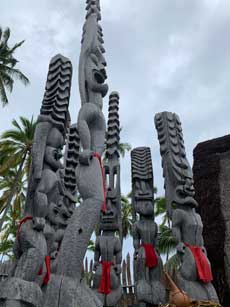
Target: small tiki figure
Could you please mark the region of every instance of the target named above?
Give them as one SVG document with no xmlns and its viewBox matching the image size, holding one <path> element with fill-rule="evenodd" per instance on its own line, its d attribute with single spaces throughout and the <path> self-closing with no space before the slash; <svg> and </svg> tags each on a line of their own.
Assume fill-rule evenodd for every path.
<svg viewBox="0 0 230 307">
<path fill-rule="evenodd" d="M 120 180 L 120 167 L 118 146 L 120 137 L 119 134 L 119 116 L 118 112 L 119 106 L 119 94 L 113 91 L 110 95 L 109 104 L 108 127 L 107 134 L 105 158 L 104 169 L 105 177 L 107 178 L 106 185 L 106 211 L 101 213 L 99 227 L 100 234 L 97 237 L 95 247 L 94 265 L 95 271 L 93 286 L 97 295 L 105 306 L 115 306 L 121 297 L 122 295 L 122 288 L 120 280 L 122 255 L 122 247 L 121 236 L 116 236 L 121 234 L 121 203 Z"/>
<path fill-rule="evenodd" d="M 154 220 L 154 207 L 153 202 L 154 198 L 153 189 L 153 175 L 150 148 L 144 147 L 134 148 L 131 153 L 132 165 L 132 199 L 135 221 L 133 228 L 133 241 L 135 252 L 134 258 L 135 266 L 135 286 L 137 298 L 140 303 L 142 302 L 151 305 L 157 305 L 166 301 L 166 290 L 161 282 L 163 271 L 162 261 L 155 248 L 157 238 L 158 228 Z M 137 213 L 140 219 L 136 220 L 136 218 Z"/>
<path fill-rule="evenodd" d="M 202 234 L 203 226 L 200 215 L 195 211 L 198 204 L 194 198 L 195 192 L 193 184 L 193 177 L 192 170 L 186 157 L 180 118 L 175 114 L 168 112 L 164 112 L 155 115 L 155 123 L 158 134 L 162 159 L 163 172 L 165 179 L 166 203 L 167 201 L 168 214 L 172 221 L 172 230 L 177 243 L 177 251 L 181 261 L 178 277 L 178 286 L 188 294 L 192 300 L 207 300 L 218 301 L 217 295 L 212 283 L 212 274 L 210 264 L 208 260 Z"/>
<path fill-rule="evenodd" d="M 93 282 L 93 286 L 97 295 L 100 299 L 104 306 L 116 306 L 117 302 L 118 302 L 122 295 L 122 288 L 120 280 L 121 269 L 122 253 L 122 248 L 120 238 L 115 234 L 119 230 L 117 220 L 117 214 L 116 209 L 114 205 L 114 198 L 112 199 L 108 195 L 107 202 L 107 209 L 106 213 L 101 213 L 100 228 L 100 235 L 97 237 L 95 245 L 94 265 L 95 273 Z"/>
</svg>

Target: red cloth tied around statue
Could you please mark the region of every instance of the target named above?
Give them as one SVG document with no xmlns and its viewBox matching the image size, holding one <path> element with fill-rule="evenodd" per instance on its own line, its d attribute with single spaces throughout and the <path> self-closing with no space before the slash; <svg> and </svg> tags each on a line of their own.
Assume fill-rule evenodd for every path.
<svg viewBox="0 0 230 307">
<path fill-rule="evenodd" d="M 51 261 L 50 256 L 46 256 L 45 258 L 46 272 L 46 273 L 43 280 L 43 285 L 47 285 L 50 279 L 51 271 Z M 42 275 L 43 273 L 43 268 L 42 266 L 38 273 L 38 275 Z"/>
<path fill-rule="evenodd" d="M 48 284 L 48 283 L 50 279 L 51 272 L 50 265 L 50 256 L 46 256 L 45 259 L 46 270 L 46 274 L 43 280 L 43 284 L 45 285 Z M 19 224 L 16 237 L 18 238 L 16 239 L 19 239 L 21 230 L 21 226 L 29 220 L 31 220 L 34 218 L 31 216 L 25 216 L 19 223 Z M 38 273 L 38 275 L 42 275 L 42 271 L 43 273 L 42 266 Z"/>
<path fill-rule="evenodd" d="M 208 283 L 212 281 L 213 279 L 211 268 L 208 262 L 208 260 L 206 256 L 203 252 L 201 247 L 199 246 L 193 246 L 186 243 L 185 242 L 185 246 L 186 246 L 190 249 L 192 253 L 196 264 L 198 279 L 204 283 Z"/>
<path fill-rule="evenodd" d="M 19 239 L 21 228 L 21 226 L 29 220 L 31 220 L 34 218 L 31 216 L 25 216 L 19 223 L 19 224 L 16 237 L 18 238 L 16 239 Z"/>
<path fill-rule="evenodd" d="M 93 152 L 93 156 L 97 158 L 99 162 L 102 176 L 103 192 L 104 199 L 102 204 L 101 211 L 105 213 L 106 211 L 106 191 L 105 178 L 104 171 L 101 158 L 100 154 L 95 152 L 94 154 Z"/>
<path fill-rule="evenodd" d="M 46 256 L 45 258 L 46 270 L 46 274 L 43 280 L 43 284 L 46 285 L 47 285 L 50 279 L 51 271 L 50 260 L 51 262 L 50 256 Z"/>
<path fill-rule="evenodd" d="M 111 291 L 111 282 L 110 278 L 111 270 L 111 265 L 114 263 L 106 261 L 103 261 L 101 262 L 102 266 L 102 274 L 98 291 L 100 293 L 108 295 Z"/>
<path fill-rule="evenodd" d="M 146 261 L 146 267 L 153 268 L 157 266 L 158 264 L 158 257 L 153 245 L 151 244 L 144 244 L 144 242 L 141 246 L 143 247 L 145 251 Z"/>
</svg>

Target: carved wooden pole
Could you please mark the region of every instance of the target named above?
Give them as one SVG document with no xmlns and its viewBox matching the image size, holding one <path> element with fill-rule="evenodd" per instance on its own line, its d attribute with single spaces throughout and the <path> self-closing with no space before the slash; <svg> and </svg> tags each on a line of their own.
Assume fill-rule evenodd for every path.
<svg viewBox="0 0 230 307">
<path fill-rule="evenodd" d="M 163 175 L 165 179 L 165 190 L 167 205 L 167 209 L 169 216 L 172 220 L 172 228 L 173 234 L 177 243 L 177 251 L 181 260 L 181 264 L 178 276 L 178 286 L 188 294 L 193 300 L 207 300 L 218 301 L 217 295 L 212 283 L 212 275 L 210 266 L 204 245 L 202 233 L 203 227 L 200 215 L 195 211 L 198 204 L 194 198 L 195 191 L 193 184 L 193 175 L 192 170 L 186 156 L 184 143 L 180 119 L 176 114 L 169 112 L 163 112 L 155 115 L 155 125 L 158 133 L 158 137 L 160 145 L 160 152 L 162 157 Z"/>
</svg>

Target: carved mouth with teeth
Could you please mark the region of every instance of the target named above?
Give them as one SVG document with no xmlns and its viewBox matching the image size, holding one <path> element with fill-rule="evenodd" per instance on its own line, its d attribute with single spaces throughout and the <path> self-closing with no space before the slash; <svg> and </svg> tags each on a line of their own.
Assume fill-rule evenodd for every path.
<svg viewBox="0 0 230 307">
<path fill-rule="evenodd" d="M 58 216 L 62 217 L 60 218 L 65 222 L 71 217 L 71 213 L 66 212 L 65 210 L 62 210 L 58 207 L 56 206 L 53 208 L 53 212 L 56 217 Z"/>
<path fill-rule="evenodd" d="M 107 211 L 104 215 L 103 213 L 102 219 L 102 222 L 107 224 L 108 222 L 108 224 L 114 221 L 115 215 L 113 211 L 111 210 Z"/>
<path fill-rule="evenodd" d="M 59 208 L 55 206 L 53 209 L 53 214 L 54 212 L 55 216 L 58 216 L 60 213 L 60 209 Z"/>
</svg>

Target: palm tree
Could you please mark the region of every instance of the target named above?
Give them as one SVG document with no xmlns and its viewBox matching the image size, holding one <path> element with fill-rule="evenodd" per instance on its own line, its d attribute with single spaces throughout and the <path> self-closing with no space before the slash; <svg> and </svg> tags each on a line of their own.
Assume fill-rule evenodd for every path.
<svg viewBox="0 0 230 307">
<path fill-rule="evenodd" d="M 119 143 L 118 148 L 119 152 L 121 156 L 122 157 L 124 158 L 125 157 L 125 153 L 131 150 L 132 148 L 130 144 L 125 142 L 126 143 Z"/>
<path fill-rule="evenodd" d="M 17 195 L 17 189 L 19 185 L 26 177 L 26 184 L 28 180 L 31 160 L 31 153 L 34 135 L 36 126 L 36 122 L 34 122 L 33 117 L 29 120 L 24 117 L 20 117 L 20 124 L 15 120 L 11 121 L 14 128 L 6 131 L 1 135 L 0 142 L 0 177 L 6 180 L 10 177 L 11 184 L 6 187 L 1 189 L 3 193 L 0 198 L 0 211 L 2 215 L 0 222 L 0 230 L 1 230 L 8 211 L 12 203 L 13 198 Z"/>
<path fill-rule="evenodd" d="M 131 196 L 131 193 L 130 193 L 126 196 L 122 195 L 121 198 L 121 210 L 122 228 L 122 238 L 124 238 L 125 239 L 130 233 L 131 235 L 132 223 L 132 208 L 130 200 Z"/>
<path fill-rule="evenodd" d="M 8 100 L 6 92 L 6 88 L 9 92 L 12 92 L 14 83 L 14 79 L 18 79 L 26 85 L 30 83 L 28 79 L 19 69 L 15 68 L 18 61 L 14 56 L 14 53 L 17 48 L 21 46 L 24 42 L 24 41 L 17 43 L 12 47 L 10 48 L 8 45 L 8 41 L 10 37 L 10 30 L 11 29 L 7 28 L 3 31 L 1 27 L 0 28 L 0 98 L 4 107 L 7 103 L 8 105 Z"/>
<path fill-rule="evenodd" d="M 23 172 L 21 172 L 21 175 L 18 181 L 15 194 L 12 200 L 12 204 L 9 209 L 6 215 L 0 236 L 1 240 L 0 241 L 0 253 L 2 257 L 7 256 L 9 257 L 12 256 L 12 250 L 13 244 L 15 239 L 18 226 L 18 221 L 22 218 L 23 210 L 25 199 L 27 183 L 27 179 L 25 177 Z M 15 184 L 16 170 L 9 170 L 8 174 L 4 178 L 0 183 L 0 191 L 4 191 L 0 199 L 1 214 L 2 212 L 2 206 L 4 209 L 4 205 L 9 196 L 14 185 Z"/>
<path fill-rule="evenodd" d="M 175 276 L 175 272 L 178 268 L 180 264 L 180 260 L 177 254 L 176 253 L 176 246 L 177 244 L 172 232 L 171 226 L 171 222 L 167 214 L 166 201 L 165 197 L 158 197 L 154 199 L 155 216 L 161 216 L 162 220 L 160 225 L 159 228 L 159 234 L 157 248 L 161 255 L 166 255 L 166 262 L 164 266 L 165 270 L 170 273 L 171 276 Z M 155 193 L 157 193 L 157 189 L 155 188 L 154 187 Z"/>
</svg>

